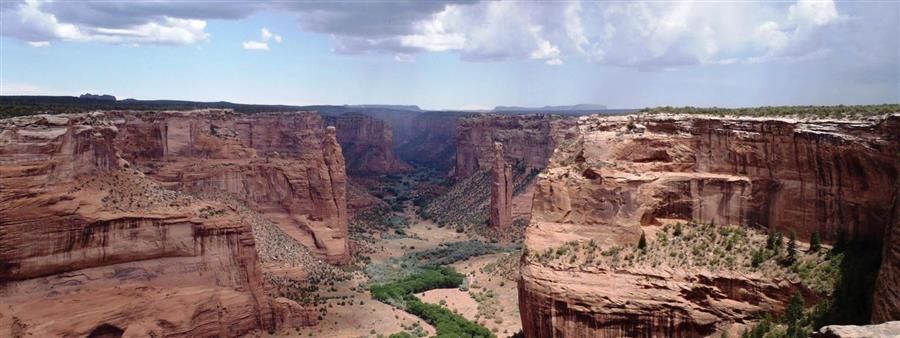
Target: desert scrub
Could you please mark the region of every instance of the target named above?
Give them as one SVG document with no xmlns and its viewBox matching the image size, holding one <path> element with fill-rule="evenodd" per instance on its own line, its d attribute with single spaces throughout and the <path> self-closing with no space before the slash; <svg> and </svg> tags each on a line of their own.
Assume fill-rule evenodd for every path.
<svg viewBox="0 0 900 338">
<path fill-rule="evenodd" d="M 781 235 L 738 226 L 718 226 L 711 224 L 679 223 L 673 226 L 662 227 L 656 232 L 654 241 L 648 233 L 643 250 L 637 244 L 602 247 L 594 241 L 573 241 L 539 252 L 529 251 L 526 259 L 563 269 L 577 268 L 582 269 L 618 269 L 640 267 L 660 268 L 665 267 L 682 270 L 694 269 L 727 273 L 753 274 L 770 279 L 780 279 L 798 282 L 821 294 L 829 294 L 833 291 L 836 279 L 839 278 L 840 255 L 831 255 L 821 250 L 816 252 L 796 249 L 792 260 Z"/>
<path fill-rule="evenodd" d="M 476 317 L 476 320 L 487 319 L 495 319 L 498 311 L 499 311 L 499 302 L 497 298 L 497 294 L 492 290 L 488 289 L 486 290 L 477 292 L 475 291 L 469 291 L 469 295 L 476 301 L 478 305 Z"/>
</svg>

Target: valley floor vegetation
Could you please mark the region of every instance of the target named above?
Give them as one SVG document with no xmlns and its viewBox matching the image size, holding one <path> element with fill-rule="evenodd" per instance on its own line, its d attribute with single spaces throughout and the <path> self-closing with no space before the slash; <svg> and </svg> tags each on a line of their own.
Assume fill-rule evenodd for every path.
<svg viewBox="0 0 900 338">
<path fill-rule="evenodd" d="M 449 267 L 435 267 L 416 274 L 411 275 L 393 282 L 375 285 L 370 289 L 374 298 L 380 301 L 397 307 L 422 318 L 437 329 L 437 338 L 470 338 L 482 337 L 486 338 L 495 336 L 488 329 L 472 322 L 440 305 L 425 303 L 419 300 L 414 294 L 420 292 L 441 288 L 450 288 L 461 287 L 466 277 Z M 390 337 L 403 337 L 409 334 L 399 333 Z"/>
</svg>

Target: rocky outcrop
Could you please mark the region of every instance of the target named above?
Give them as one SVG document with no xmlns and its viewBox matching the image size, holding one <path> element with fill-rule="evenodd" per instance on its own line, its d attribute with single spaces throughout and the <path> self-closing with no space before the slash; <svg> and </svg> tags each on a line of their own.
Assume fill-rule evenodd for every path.
<svg viewBox="0 0 900 338">
<path fill-rule="evenodd" d="M 343 150 L 347 166 L 347 172 L 354 175 L 395 173 L 408 171 L 412 168 L 396 156 L 394 152 L 394 142 L 391 126 L 383 120 L 357 113 L 346 113 L 341 115 L 326 118 L 326 123 L 335 127 L 337 131 L 337 138 Z"/>
<path fill-rule="evenodd" d="M 512 199 L 513 181 L 512 168 L 505 160 L 504 155 L 503 144 L 498 142 L 494 144 L 494 163 L 492 167 L 492 178 L 490 208 L 491 210 L 489 222 L 490 226 L 494 228 L 505 228 L 510 226 L 512 222 Z"/>
<path fill-rule="evenodd" d="M 498 141 L 504 145 L 504 155 L 508 164 L 520 166 L 525 171 L 544 168 L 558 143 L 566 137 L 566 131 L 575 124 L 574 119 L 540 115 L 505 116 L 495 115 L 479 115 L 481 116 L 462 117 L 457 120 L 456 161 L 453 176 L 457 179 L 463 179 L 480 170 L 490 170 L 493 164 L 493 144 Z"/>
<path fill-rule="evenodd" d="M 891 135 L 897 135 L 900 116 L 860 121 L 800 121 L 785 119 L 714 118 L 655 115 L 642 117 L 586 117 L 580 119 L 578 141 L 559 147 L 547 170 L 540 174 L 535 189 L 532 223 L 527 227 L 525 244 L 529 252 L 541 252 L 571 241 L 596 243 L 603 248 L 635 244 L 644 228 L 676 219 L 718 224 L 734 224 L 794 231 L 801 240 L 816 232 L 826 239 L 835 239 L 841 231 L 859 239 L 880 240 L 891 218 L 898 173 L 894 158 L 900 149 Z M 804 291 L 788 281 L 768 279 L 758 274 L 737 274 L 671 265 L 650 270 L 639 268 L 558 268 L 527 257 L 521 262 L 522 277 L 519 283 L 520 306 L 525 334 L 530 337 L 573 336 L 653 336 L 692 337 L 712 334 L 728 323 L 746 321 L 759 312 L 780 311 L 793 292 Z"/>
<path fill-rule="evenodd" d="M 900 336 L 900 321 L 882 323 L 884 324 L 859 326 L 853 325 L 832 325 L 821 328 L 818 333 L 813 336 L 817 338 L 887 338 Z"/>
<path fill-rule="evenodd" d="M 195 193 L 208 192 L 232 195 L 280 225 L 285 232 L 309 248 L 314 253 L 333 263 L 343 263 L 349 259 L 347 235 L 346 179 L 344 157 L 334 128 L 323 128 L 319 115 L 307 112 L 242 115 L 220 109 L 188 112 L 108 113 L 115 117 L 115 124 L 121 132 L 115 141 L 122 156 L 143 172 L 167 188 Z"/>
<path fill-rule="evenodd" d="M 263 290 L 253 235 L 248 224 L 227 206 L 186 196 L 163 188 L 117 156 L 116 142 L 121 131 L 108 113 L 49 116 L 43 115 L 0 120 L 0 304 L 0 336 L 84 336 L 108 333 L 129 336 L 239 336 L 274 328 L 272 308 Z M 166 157 L 168 152 L 159 148 L 159 156 Z"/>
</svg>

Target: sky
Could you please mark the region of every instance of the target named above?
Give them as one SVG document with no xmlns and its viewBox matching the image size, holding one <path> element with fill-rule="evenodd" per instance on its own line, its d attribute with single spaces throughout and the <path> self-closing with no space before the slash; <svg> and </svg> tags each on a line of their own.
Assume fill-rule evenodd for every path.
<svg viewBox="0 0 900 338">
<path fill-rule="evenodd" d="M 0 0 L 0 95 L 77 95 L 88 92 L 114 95 L 119 98 L 172 99 L 267 104 L 415 104 L 427 109 L 488 109 L 498 105 L 541 106 L 585 103 L 604 104 L 611 108 L 635 108 L 666 105 L 737 107 L 769 105 L 816 105 L 900 103 L 900 1 L 512 1 L 436 0 L 236 1 Z"/>
</svg>

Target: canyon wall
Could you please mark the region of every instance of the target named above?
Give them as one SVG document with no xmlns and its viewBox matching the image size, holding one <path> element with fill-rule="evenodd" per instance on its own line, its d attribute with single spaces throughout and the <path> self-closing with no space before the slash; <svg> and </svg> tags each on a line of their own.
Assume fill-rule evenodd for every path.
<svg viewBox="0 0 900 338">
<path fill-rule="evenodd" d="M 897 181 L 895 191 L 893 205 L 893 219 L 886 224 L 881 265 L 877 279 L 873 298 L 874 300 L 871 319 L 874 324 L 900 320 L 900 180 Z M 886 128 L 895 131 L 900 130 L 900 119 L 896 118 L 886 122 Z M 900 132 L 894 132 L 887 135 L 896 143 L 900 143 Z M 898 154 L 896 167 L 900 169 L 900 154 Z"/>
<path fill-rule="evenodd" d="M 572 241 L 597 243 L 601 247 L 634 246 L 643 228 L 676 219 L 718 224 L 734 224 L 796 232 L 798 239 L 807 240 L 814 231 L 831 241 L 843 233 L 855 238 L 880 242 L 891 222 L 898 174 L 896 162 L 900 116 L 859 121 L 797 121 L 789 119 L 711 118 L 692 116 L 653 115 L 641 117 L 580 117 L 578 141 L 558 148 L 547 170 L 539 175 L 535 190 L 532 221 L 526 230 L 526 252 L 542 252 Z M 627 267 L 615 269 L 562 267 L 546 264 L 526 254 L 521 263 L 522 276 L 519 282 L 520 309 L 526 337 L 592 336 L 597 337 L 636 336 L 696 337 L 712 334 L 727 324 L 749 320 L 758 313 L 780 311 L 794 292 L 809 292 L 791 281 L 767 279 L 760 271 L 740 274 L 719 270 L 690 269 L 678 264 L 650 269 Z M 896 273 L 883 270 L 880 279 L 896 287 Z M 896 241 L 891 237 L 885 247 L 897 248 Z"/>
<path fill-rule="evenodd" d="M 230 208 L 218 203 L 201 200 L 164 189 L 117 155 L 116 142 L 121 130 L 110 116 L 103 113 L 52 116 L 42 115 L 0 120 L 0 304 L 0 336 L 86 336 L 106 333 L 140 336 L 191 337 L 198 336 L 241 336 L 275 328 L 272 306 L 263 289 L 253 235 L 250 226 Z M 161 147 L 140 152 L 166 157 L 172 148 Z"/>
<path fill-rule="evenodd" d="M 523 167 L 527 170 L 544 168 L 558 143 L 564 135 L 562 131 L 568 129 L 575 124 L 574 119 L 543 115 L 525 115 L 517 116 L 495 115 L 481 115 L 477 116 L 462 117 L 457 120 L 456 159 L 453 176 L 457 179 L 463 179 L 480 170 L 489 170 L 493 163 L 493 144 L 498 141 L 504 145 L 504 152 L 507 163 Z"/>
<path fill-rule="evenodd" d="M 411 130 L 408 137 L 404 140 L 397 139 L 397 153 L 399 157 L 408 162 L 427 167 L 435 170 L 443 174 L 449 174 L 455 164 L 457 129 L 457 118 L 463 115 L 457 113 L 441 112 L 429 112 L 416 115 L 411 118 Z"/>
<path fill-rule="evenodd" d="M 204 110 L 187 112 L 111 113 L 120 132 L 116 144 L 123 157 L 148 176 L 162 183 L 165 188 L 198 193 L 220 193 L 235 197 L 275 222 L 288 234 L 309 248 L 314 253 L 332 263 L 348 262 L 346 180 L 344 157 L 333 127 L 325 128 L 318 114 L 304 112 L 243 115 L 221 110 Z"/>
<path fill-rule="evenodd" d="M 391 125 L 384 120 L 357 113 L 346 113 L 336 116 L 329 116 L 325 118 L 326 123 L 335 127 L 337 131 L 337 138 L 343 150 L 348 173 L 355 175 L 396 173 L 412 170 L 410 166 L 398 158 L 394 152 L 394 140 Z"/>
</svg>

